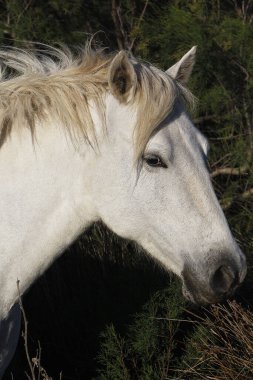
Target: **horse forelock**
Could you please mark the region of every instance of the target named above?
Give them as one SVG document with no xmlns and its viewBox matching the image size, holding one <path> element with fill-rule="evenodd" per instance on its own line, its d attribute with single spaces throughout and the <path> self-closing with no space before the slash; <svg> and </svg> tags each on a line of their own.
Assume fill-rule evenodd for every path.
<svg viewBox="0 0 253 380">
<path fill-rule="evenodd" d="M 166 73 L 149 64 L 139 64 L 137 68 L 138 83 L 137 100 L 136 105 L 138 106 L 137 117 L 135 132 L 135 159 L 137 162 L 142 155 L 147 144 L 150 138 L 157 128 L 173 110 L 175 102 L 179 98 L 183 98 L 188 104 L 193 105 L 195 99 L 191 92 L 176 81 Z"/>
<path fill-rule="evenodd" d="M 66 48 L 60 49 L 49 47 L 45 50 L 33 52 L 13 48 L 9 48 L 0 51 L 0 146 L 4 143 L 11 132 L 13 125 L 28 126 L 33 134 L 35 130 L 36 121 L 50 117 L 60 120 L 73 138 L 80 134 L 92 144 L 96 141 L 95 130 L 89 107 L 89 99 L 94 102 L 104 125 L 105 123 L 105 95 L 108 90 L 108 74 L 110 63 L 116 54 L 106 54 L 101 50 L 94 50 L 88 45 L 76 56 Z M 138 160 L 142 154 L 149 139 L 158 126 L 172 110 L 176 99 L 182 95 L 188 102 L 192 102 L 193 97 L 189 91 L 176 82 L 167 74 L 146 63 L 139 63 L 133 59 L 135 69 L 137 77 L 137 88 L 131 104 L 137 111 L 137 119 L 134 131 L 135 151 L 135 159 Z"/>
</svg>

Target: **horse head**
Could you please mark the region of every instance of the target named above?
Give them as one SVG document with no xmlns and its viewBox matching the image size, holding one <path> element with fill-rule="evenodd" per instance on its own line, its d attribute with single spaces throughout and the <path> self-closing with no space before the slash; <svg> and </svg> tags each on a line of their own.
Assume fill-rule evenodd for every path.
<svg viewBox="0 0 253 380">
<path fill-rule="evenodd" d="M 210 303 L 217 302 L 231 295 L 245 277 L 246 269 L 245 258 L 232 235 L 225 217 L 214 192 L 206 163 L 208 151 L 208 141 L 194 125 L 186 109 L 185 99 L 193 99 L 185 87 L 194 65 L 196 48 L 194 46 L 181 60 L 165 72 L 150 65 L 139 63 L 125 52 L 118 53 L 112 61 L 109 69 L 108 78 L 109 92 L 106 98 L 106 121 L 108 136 L 102 141 L 95 169 L 92 191 L 94 201 L 100 217 L 112 230 L 121 236 L 136 241 L 154 258 L 166 268 L 177 274 L 183 280 L 183 294 L 195 303 Z"/>
</svg>

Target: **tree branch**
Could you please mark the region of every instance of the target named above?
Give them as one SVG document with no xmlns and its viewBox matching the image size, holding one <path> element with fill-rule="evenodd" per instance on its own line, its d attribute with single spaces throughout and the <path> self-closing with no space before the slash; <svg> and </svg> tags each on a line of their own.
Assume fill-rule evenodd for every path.
<svg viewBox="0 0 253 380">
<path fill-rule="evenodd" d="M 234 176 L 247 175 L 249 174 L 248 171 L 249 168 L 248 165 L 247 165 L 237 168 L 228 167 L 215 169 L 210 175 L 213 178 L 220 175 L 230 175 Z"/>
<path fill-rule="evenodd" d="M 197 117 L 198 118 L 193 119 L 193 123 L 195 124 L 199 124 L 206 121 L 211 121 L 209 120 L 215 121 L 215 119 L 216 119 L 218 115 L 214 114 L 213 115 L 209 115 Z"/>
<path fill-rule="evenodd" d="M 235 64 L 241 71 L 245 76 L 245 81 L 248 81 L 250 79 L 250 75 L 249 73 L 244 66 L 243 66 L 238 62 L 235 60 L 231 60 L 231 63 Z"/>
<path fill-rule="evenodd" d="M 142 21 L 144 17 L 149 1 L 150 0 L 146 0 L 146 1 L 143 8 L 138 21 L 136 26 L 137 30 L 139 28 Z M 129 47 L 129 50 L 132 50 L 134 46 L 135 40 L 136 42 L 136 37 L 134 37 Z"/>
<path fill-rule="evenodd" d="M 147 7 L 149 3 L 149 0 L 146 0 L 143 7 L 140 15 L 138 19 L 135 17 L 136 11 L 136 2 L 132 0 L 131 3 L 131 21 L 127 22 L 122 16 L 120 6 L 120 0 L 112 0 L 111 5 L 111 13 L 113 21 L 115 27 L 115 31 L 117 42 L 119 49 L 125 49 L 131 51 L 134 47 L 136 39 L 136 36 L 133 35 L 132 41 L 130 37 L 132 32 L 136 29 L 138 30 L 146 12 Z"/>
<path fill-rule="evenodd" d="M 127 37 L 125 32 L 124 30 L 123 23 L 120 12 L 120 5 L 118 0 L 112 0 L 112 4 L 111 13 L 112 17 L 115 27 L 116 37 L 119 49 L 121 50 L 123 49 L 127 49 L 128 47 Z"/>
</svg>

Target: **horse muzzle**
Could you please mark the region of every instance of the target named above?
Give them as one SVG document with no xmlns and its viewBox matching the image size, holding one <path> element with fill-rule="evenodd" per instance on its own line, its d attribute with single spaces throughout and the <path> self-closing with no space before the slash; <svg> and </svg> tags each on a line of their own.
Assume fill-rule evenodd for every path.
<svg viewBox="0 0 253 380">
<path fill-rule="evenodd" d="M 216 261 L 212 264 L 209 262 L 204 265 L 205 270 L 201 270 L 201 268 L 194 266 L 194 270 L 189 264 L 185 266 L 182 273 L 183 285 L 182 291 L 185 298 L 196 304 L 206 304 L 223 302 L 225 300 L 232 297 L 238 287 L 240 286 L 244 279 L 247 271 L 245 256 L 240 253 L 240 263 L 236 262 L 231 259 L 223 259 L 219 261 Z"/>
</svg>

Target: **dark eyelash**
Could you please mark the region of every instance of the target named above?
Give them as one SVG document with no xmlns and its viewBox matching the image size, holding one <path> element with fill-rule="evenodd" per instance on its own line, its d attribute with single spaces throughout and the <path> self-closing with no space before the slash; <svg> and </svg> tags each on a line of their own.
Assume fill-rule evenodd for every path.
<svg viewBox="0 0 253 380">
<path fill-rule="evenodd" d="M 163 161 L 158 155 L 148 155 L 143 157 L 144 160 L 149 166 L 154 167 L 158 167 L 167 168 L 167 166 Z"/>
</svg>

